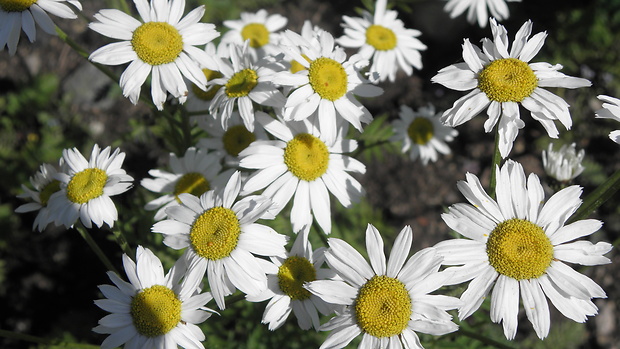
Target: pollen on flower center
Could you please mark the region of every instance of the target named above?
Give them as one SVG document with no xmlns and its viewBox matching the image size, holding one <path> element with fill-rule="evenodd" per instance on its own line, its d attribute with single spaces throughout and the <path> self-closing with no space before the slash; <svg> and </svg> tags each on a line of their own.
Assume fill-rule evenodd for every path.
<svg viewBox="0 0 620 349">
<path fill-rule="evenodd" d="M 355 302 L 355 314 L 359 327 L 365 332 L 374 337 L 389 337 L 400 334 L 408 325 L 412 312 L 412 303 L 408 292 L 403 283 L 397 279 L 382 275 L 375 275 L 361 287 Z"/>
<path fill-rule="evenodd" d="M 432 123 L 429 119 L 422 117 L 418 117 L 413 120 L 407 129 L 407 133 L 410 139 L 416 144 L 420 145 L 424 145 L 428 143 L 432 139 L 434 135 L 434 127 Z"/>
<path fill-rule="evenodd" d="M 143 62 L 153 66 L 170 63 L 175 61 L 183 49 L 183 38 L 177 29 L 169 23 L 163 22 L 146 22 L 134 30 L 131 41 L 132 48 Z"/>
<path fill-rule="evenodd" d="M 25 11 L 38 1 L 39 0 L 0 0 L 0 8 L 1 8 L 6 12 L 21 12 Z"/>
<path fill-rule="evenodd" d="M 196 172 L 191 172 L 185 174 L 179 179 L 175 185 L 174 194 L 176 199 L 180 204 L 179 195 L 183 193 L 189 193 L 193 195 L 198 197 L 210 189 L 210 184 L 208 180 L 201 174 Z"/>
<path fill-rule="evenodd" d="M 327 147 L 323 141 L 312 135 L 305 133 L 300 133 L 288 142 L 284 152 L 284 161 L 290 172 L 300 179 L 310 182 L 322 176 L 327 170 L 329 163 L 329 152 Z"/>
<path fill-rule="evenodd" d="M 192 84 L 192 90 L 196 97 L 204 101 L 208 101 L 212 100 L 215 95 L 221 87 L 221 85 L 214 85 L 208 86 L 207 90 L 204 91 L 194 84 Z M 206 68 L 202 69 L 202 70 L 208 82 L 209 81 L 218 78 L 222 78 L 222 74 L 218 71 L 214 71 Z"/>
<path fill-rule="evenodd" d="M 366 41 L 369 45 L 373 46 L 376 50 L 385 51 L 391 50 L 395 48 L 397 44 L 397 38 L 394 32 L 390 29 L 380 25 L 370 25 L 366 31 Z"/>
<path fill-rule="evenodd" d="M 343 65 L 332 59 L 324 57 L 320 57 L 310 62 L 309 72 L 308 76 L 310 84 L 313 89 L 320 97 L 331 101 L 335 101 L 342 97 L 347 92 L 348 80 L 349 79 Z"/>
<path fill-rule="evenodd" d="M 258 23 L 251 23 L 246 25 L 245 25 L 241 31 L 241 33 L 243 40 L 250 40 L 249 45 L 254 48 L 259 48 L 269 43 L 269 32 L 264 24 Z"/>
<path fill-rule="evenodd" d="M 316 271 L 313 266 L 307 258 L 296 256 L 289 256 L 278 269 L 278 283 L 281 290 L 293 300 L 305 300 L 310 298 L 311 294 L 309 291 L 303 288 L 304 283 L 316 280 Z"/>
<path fill-rule="evenodd" d="M 107 174 L 104 170 L 97 168 L 88 168 L 73 175 L 66 188 L 67 194 L 67 198 L 74 203 L 83 204 L 93 199 L 103 195 L 104 190 L 103 190 L 108 178 Z"/>
<path fill-rule="evenodd" d="M 499 273 L 517 280 L 537 278 L 543 275 L 552 262 L 553 256 L 553 247 L 549 239 L 542 228 L 529 221 L 515 218 L 513 218 L 498 224 L 491 233 L 487 242 L 486 247 L 489 262 L 495 269 Z"/>
<path fill-rule="evenodd" d="M 257 86 L 258 82 L 258 77 L 257 72 L 253 70 L 248 68 L 238 72 L 233 75 L 228 81 L 225 86 L 225 91 L 228 97 L 231 98 L 247 96 L 253 88 Z"/>
<path fill-rule="evenodd" d="M 60 190 L 60 182 L 57 180 L 52 180 L 52 181 L 44 186 L 41 190 L 39 194 L 39 197 L 41 205 L 45 207 L 46 206 L 51 195 Z"/>
<path fill-rule="evenodd" d="M 181 319 L 181 315 L 182 303 L 174 292 L 170 289 L 162 285 L 154 285 L 154 286 L 144 289 L 135 295 L 132 299 L 130 306 L 130 313 L 135 327 L 138 333 L 147 337 L 157 337 L 165 334 L 177 326 Z"/>
<path fill-rule="evenodd" d="M 232 156 L 237 157 L 240 152 L 249 146 L 252 142 L 256 140 L 255 134 L 247 130 L 244 125 L 236 125 L 228 128 L 223 136 L 223 144 L 224 148 L 228 154 Z"/>
<path fill-rule="evenodd" d="M 241 230 L 239 221 L 234 211 L 223 207 L 213 207 L 200 215 L 193 223 L 190 232 L 190 239 L 191 245 L 195 252 L 200 256 L 207 259 L 216 260 L 229 256 L 237 245 Z"/>
<path fill-rule="evenodd" d="M 478 80 L 478 88 L 485 93 L 490 100 L 498 102 L 520 102 L 525 98 L 531 95 L 538 84 L 538 79 L 533 71 L 526 62 L 520 60 L 515 58 L 507 58 L 493 61 L 489 64 L 479 73 Z"/>
</svg>

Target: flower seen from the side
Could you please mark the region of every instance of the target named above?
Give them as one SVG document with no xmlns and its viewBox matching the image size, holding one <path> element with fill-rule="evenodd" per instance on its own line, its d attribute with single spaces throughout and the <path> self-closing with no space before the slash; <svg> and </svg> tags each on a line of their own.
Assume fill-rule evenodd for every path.
<svg viewBox="0 0 620 349">
<path fill-rule="evenodd" d="M 15 212 L 20 213 L 38 211 L 33 224 L 33 230 L 43 231 L 49 223 L 55 222 L 55 213 L 51 211 L 48 206 L 48 202 L 52 194 L 57 193 L 60 189 L 60 181 L 55 178 L 58 170 L 55 166 L 46 163 L 41 165 L 38 171 L 34 175 L 30 177 L 30 182 L 34 190 L 22 184 L 23 193 L 17 196 L 21 198 L 28 198 L 31 202 L 18 206 Z"/>
<path fill-rule="evenodd" d="M 526 125 L 520 117 L 519 105 L 529 110 L 532 117 L 541 123 L 551 138 L 558 138 L 558 131 L 553 121 L 559 120 L 567 130 L 573 126 L 568 103 L 558 96 L 548 91 L 543 87 L 555 87 L 574 88 L 590 86 L 590 82 L 584 78 L 571 77 L 559 72 L 561 64 L 552 65 L 548 63 L 529 63 L 542 47 L 547 34 L 543 31 L 529 38 L 532 28 L 532 22 L 528 21 L 518 31 L 509 52 L 507 31 L 492 18 L 491 25 L 493 40 L 486 38 L 482 40 L 482 49 L 472 45 L 467 38 L 463 41 L 463 63 L 459 63 L 443 68 L 431 80 L 458 91 L 472 91 L 456 101 L 451 109 L 444 111 L 442 122 L 453 127 L 460 125 L 468 121 L 486 109 L 488 118 L 484 124 L 485 131 L 490 132 L 497 124 L 499 135 L 499 147 L 502 158 L 508 157 L 519 130 Z"/>
<path fill-rule="evenodd" d="M 435 247 L 444 258 L 443 264 L 454 266 L 446 269 L 451 285 L 471 281 L 461 297 L 463 305 L 459 310 L 459 319 L 465 319 L 477 310 L 490 292 L 490 317 L 493 322 L 502 324 L 506 339 L 513 339 L 517 331 L 520 300 L 527 316 L 539 338 L 544 338 L 548 335 L 551 323 L 548 300 L 565 316 L 577 322 L 585 322 L 588 316 L 597 315 L 597 308 L 591 299 L 607 297 L 602 288 L 591 279 L 570 267 L 567 263 L 586 265 L 597 265 L 611 263 L 604 255 L 613 247 L 607 242 L 592 243 L 585 240 L 574 240 L 593 234 L 602 226 L 602 222 L 594 219 L 587 219 L 566 223 L 581 204 L 580 196 L 582 189 L 578 186 L 570 186 L 557 192 L 545 202 L 543 188 L 537 176 L 531 173 L 527 179 L 520 164 L 509 159 L 497 172 L 496 200 L 492 199 L 484 190 L 476 176 L 468 173 L 465 181 L 458 182 L 458 187 L 469 203 L 454 204 L 442 217 L 448 226 L 466 238 L 448 240 L 438 243 Z"/>
<path fill-rule="evenodd" d="M 550 143 L 547 151 L 542 151 L 542 160 L 544 169 L 548 176 L 549 176 L 560 182 L 569 182 L 575 178 L 583 172 L 585 168 L 582 164 L 585 155 L 585 151 L 583 149 L 577 152 L 575 143 L 562 145 L 558 151 L 553 151 L 553 144 Z"/>
<path fill-rule="evenodd" d="M 305 287 L 311 292 L 327 302 L 345 306 L 344 310 L 339 312 L 320 328 L 325 331 L 332 331 L 320 348 L 342 348 L 348 345 L 352 339 L 362 334 L 362 340 L 357 348 L 422 348 L 417 332 L 435 335 L 441 335 L 456 331 L 459 327 L 452 321 L 452 317 L 447 311 L 458 307 L 461 303 L 458 299 L 450 296 L 429 294 L 443 286 L 446 280 L 438 271 L 443 258 L 432 248 L 427 248 L 416 253 L 408 259 L 413 237 L 412 229 L 408 226 L 404 227 L 396 238 L 389 258 L 386 263 L 383 241 L 377 229 L 369 223 L 366 233 L 366 246 L 370 263 L 357 251 L 345 241 L 333 237 L 328 240 L 329 248 L 325 254 L 327 264 L 336 272 L 340 279 L 319 280 L 308 283 Z"/>
<path fill-rule="evenodd" d="M 604 102 L 602 106 L 603 108 L 596 111 L 596 118 L 603 118 L 612 119 L 616 121 L 620 122 L 620 99 L 604 95 L 598 95 L 598 99 Z M 609 133 L 609 138 L 616 143 L 620 144 L 620 130 L 616 130 Z"/>
<path fill-rule="evenodd" d="M 195 112 L 201 111 L 207 114 L 211 102 L 219 90 L 223 86 L 212 84 L 207 84 L 206 90 L 196 84 L 192 83 L 189 91 L 189 95 L 185 107 L 188 111 Z M 217 63 L 219 59 L 227 58 L 228 54 L 227 49 L 221 43 L 217 48 L 213 42 L 210 42 L 205 46 L 204 51 L 214 60 L 207 62 L 199 62 L 206 79 L 207 83 L 214 79 L 221 78 L 222 76 Z"/>
<path fill-rule="evenodd" d="M 467 21 L 472 24 L 477 22 L 480 27 L 485 28 L 490 16 L 500 21 L 509 18 L 509 10 L 506 2 L 521 2 L 521 0 L 449 0 L 444 7 L 444 11 L 450 13 L 450 17 L 453 18 L 457 17 L 467 10 Z"/>
<path fill-rule="evenodd" d="M 256 13 L 242 12 L 239 20 L 226 20 L 223 22 L 224 26 L 230 29 L 222 36 L 222 43 L 237 45 L 242 45 L 244 42 L 249 41 L 249 50 L 254 58 L 261 58 L 270 55 L 274 56 L 281 52 L 279 48 L 279 35 L 278 31 L 283 30 L 288 21 L 284 16 L 277 14 L 270 14 L 264 9 L 260 9 Z"/>
</svg>

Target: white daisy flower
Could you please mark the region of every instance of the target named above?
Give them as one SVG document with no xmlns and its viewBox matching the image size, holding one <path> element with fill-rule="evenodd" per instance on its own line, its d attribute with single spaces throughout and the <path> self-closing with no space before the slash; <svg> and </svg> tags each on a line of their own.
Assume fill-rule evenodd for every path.
<svg viewBox="0 0 620 349">
<path fill-rule="evenodd" d="M 51 35 L 57 35 L 55 25 L 47 13 L 49 13 L 61 18 L 73 19 L 78 18 L 71 5 L 81 11 L 82 7 L 80 2 L 76 0 L 0 0 L 0 51 L 6 46 L 11 56 L 15 54 L 20 37 L 21 30 L 23 30 L 30 42 L 34 42 L 36 38 L 36 30 L 35 23 L 45 32 Z"/>
<path fill-rule="evenodd" d="M 93 223 L 99 227 L 106 223 L 110 228 L 118 218 L 118 212 L 110 197 L 123 193 L 132 186 L 133 178 L 121 168 L 125 155 L 117 148 L 112 154 L 109 146 L 102 150 L 95 143 L 88 161 L 76 148 L 63 150 L 62 160 L 66 165 L 66 171 L 55 173 L 55 179 L 59 180 L 61 190 L 51 195 L 48 202 L 49 209 L 55 212 L 55 224 L 70 228 L 79 218 L 85 227 L 91 228 Z"/>
<path fill-rule="evenodd" d="M 300 63 L 305 69 L 294 73 L 287 71 L 280 72 L 274 80 L 278 85 L 295 88 L 287 98 L 284 110 L 284 119 L 288 121 L 292 120 L 299 121 L 315 115 L 318 127 L 328 143 L 332 143 L 336 137 L 339 121 L 338 116 L 355 127 L 361 132 L 363 123 L 369 123 L 372 119 L 372 115 L 354 96 L 373 97 L 382 94 L 383 90 L 370 84 L 360 75 L 359 70 L 367 65 L 367 61 L 363 61 L 361 56 L 355 55 L 347 59 L 346 54 L 342 48 L 334 46 L 334 37 L 326 31 L 319 32 L 317 37 L 309 40 L 291 31 L 286 31 L 284 35 L 288 38 L 283 41 L 282 48 L 290 59 Z"/>
<path fill-rule="evenodd" d="M 209 106 L 215 95 L 221 87 L 220 85 L 208 85 L 205 91 L 201 86 L 192 83 L 189 92 L 190 92 L 185 106 L 186 110 L 193 112 L 203 111 L 207 115 Z M 226 58 L 228 53 L 224 54 L 222 53 L 228 50 L 222 49 L 223 45 L 215 46 L 214 42 L 210 42 L 205 45 L 204 51 L 211 57 L 215 59 L 211 62 L 199 62 L 207 83 L 211 80 L 224 76 L 219 71 L 219 64 L 210 65 L 210 63 L 214 63 L 216 59 Z M 199 117 L 192 117 L 195 119 Z"/>
<path fill-rule="evenodd" d="M 540 339 L 548 336 L 550 325 L 550 316 L 547 298 L 563 315 L 577 322 L 585 322 L 587 317 L 597 314 L 597 308 L 590 298 L 606 298 L 606 293 L 593 280 L 569 267 L 565 262 L 586 265 L 597 265 L 611 263 L 604 255 L 613 247 L 607 242 L 592 243 L 584 240 L 573 241 L 578 238 L 592 234 L 602 226 L 602 222 L 592 219 L 580 220 L 570 224 L 565 223 L 581 204 L 580 195 L 583 189 L 578 186 L 571 186 L 557 192 L 544 203 L 544 193 L 538 177 L 531 173 L 527 179 L 520 164 L 509 159 L 497 172 L 496 201 L 485 193 L 477 177 L 468 173 L 467 180 L 458 183 L 458 187 L 470 204 L 462 203 L 453 205 L 441 216 L 448 226 L 468 239 L 451 239 L 438 243 L 435 247 L 444 258 L 444 265 L 460 265 L 446 269 L 451 285 L 472 280 L 461 298 L 464 304 L 459 310 L 459 319 L 464 319 L 471 315 L 491 292 L 491 320 L 496 323 L 502 322 L 505 338 L 514 339 L 517 329 L 520 298 L 526 315 Z"/>
<path fill-rule="evenodd" d="M 585 151 L 583 149 L 578 152 L 576 150 L 576 144 L 564 145 L 557 152 L 553 150 L 553 144 L 548 144 L 548 150 L 542 152 L 542 160 L 544 169 L 547 175 L 560 182 L 568 182 L 575 178 L 583 172 L 585 168 L 582 164 L 585 155 Z"/>
<path fill-rule="evenodd" d="M 258 218 L 275 218 L 270 211 L 273 203 L 269 198 L 262 196 L 250 196 L 236 202 L 241 186 L 240 172 L 235 172 L 223 190 L 209 191 L 199 198 L 188 194 L 180 194 L 181 205 L 169 207 L 166 212 L 169 219 L 156 223 L 152 228 L 152 232 L 164 234 L 164 244 L 175 249 L 187 248 L 186 252 L 190 260 L 206 267 L 210 289 L 219 308 L 225 309 L 224 297 L 231 294 L 236 288 L 246 294 L 256 295 L 267 288 L 267 278 L 256 255 L 265 256 L 286 256 L 287 237 L 264 225 L 255 223 Z"/>
<path fill-rule="evenodd" d="M 453 18 L 457 17 L 467 10 L 467 21 L 472 24 L 478 22 L 478 25 L 482 28 L 486 27 L 489 18 L 488 11 L 492 17 L 500 21 L 509 18 L 509 10 L 506 2 L 521 2 L 521 0 L 449 0 L 447 4 L 444 7 L 444 11 L 450 13 L 450 17 Z"/>
<path fill-rule="evenodd" d="M 346 306 L 345 310 L 331 319 L 320 328 L 325 331 L 332 331 L 320 348 L 342 348 L 348 345 L 353 338 L 363 335 L 358 348 L 423 348 L 416 332 L 439 335 L 456 331 L 459 327 L 452 321 L 452 317 L 447 311 L 458 307 L 461 303 L 457 298 L 441 295 L 432 295 L 428 294 L 443 286 L 446 278 L 438 272 L 442 259 L 433 248 L 427 248 L 416 253 L 407 260 L 413 238 L 412 229 L 408 226 L 404 227 L 396 238 L 387 264 L 382 239 L 376 228 L 369 224 L 366 233 L 366 247 L 370 261 L 370 265 L 360 253 L 342 239 L 329 238 L 329 248 L 325 255 L 327 263 L 343 280 L 319 280 L 308 283 L 305 287 L 311 292 L 327 302 Z"/>
<path fill-rule="evenodd" d="M 576 88 L 591 86 L 590 82 L 586 79 L 567 76 L 558 71 L 563 67 L 559 64 L 553 65 L 546 63 L 528 63 L 541 48 L 547 35 L 544 31 L 529 38 L 532 28 L 532 22 L 528 21 L 519 30 L 508 53 L 508 39 L 506 29 L 491 19 L 493 41 L 486 38 L 482 40 L 482 50 L 465 39 L 463 46 L 463 57 L 465 62 L 452 65 L 442 69 L 432 78 L 433 82 L 441 84 L 449 88 L 461 91 L 473 90 L 455 102 L 452 108 L 444 112 L 441 121 L 453 127 L 467 122 L 486 108 L 488 119 L 484 125 L 485 131 L 490 132 L 498 123 L 499 133 L 499 149 L 503 159 L 509 154 L 519 130 L 526 125 L 520 118 L 519 104 L 529 110 L 533 118 L 542 124 L 551 138 L 558 138 L 558 131 L 553 120 L 558 120 L 569 130 L 572 125 L 572 120 L 568 109 L 569 105 L 561 98 L 542 87 L 552 87 Z"/>
<path fill-rule="evenodd" d="M 355 159 L 342 154 L 353 151 L 357 148 L 357 142 L 353 140 L 345 140 L 342 135 L 338 135 L 332 144 L 327 143 L 324 139 L 309 122 L 281 122 L 266 115 L 257 115 L 257 121 L 278 140 L 268 141 L 256 141 L 240 153 L 240 167 L 259 170 L 250 175 L 243 185 L 242 196 L 264 189 L 262 194 L 273 199 L 277 206 L 277 212 L 281 211 L 294 195 L 290 217 L 294 232 L 299 232 L 303 227 L 312 225 L 313 217 L 327 235 L 331 232 L 330 192 L 346 207 L 350 207 L 353 202 L 357 202 L 364 193 L 360 183 L 347 172 L 365 173 L 365 166 Z"/>
<path fill-rule="evenodd" d="M 33 190 L 22 184 L 23 194 L 18 195 L 18 197 L 28 199 L 31 201 L 16 208 L 15 212 L 22 213 L 34 211 L 38 211 L 33 224 L 33 230 L 43 231 L 49 223 L 55 222 L 55 213 L 51 211 L 48 206 L 48 202 L 52 194 L 57 193 L 60 189 L 60 181 L 56 179 L 56 174 L 59 172 L 55 166 L 46 163 L 41 165 L 38 171 L 34 175 L 30 177 L 30 182 L 34 190 Z"/>
<path fill-rule="evenodd" d="M 115 272 L 107 272 L 114 285 L 100 285 L 99 288 L 105 299 L 95 300 L 95 304 L 102 309 L 111 313 L 99 320 L 99 325 L 93 329 L 94 333 L 109 334 L 100 347 L 104 349 L 115 348 L 124 344 L 124 348 L 149 348 L 158 349 L 182 347 L 188 349 L 205 349 L 201 342 L 205 339 L 205 335 L 197 325 L 209 318 L 214 311 L 204 306 L 212 299 L 211 293 L 200 293 L 200 288 L 205 268 L 197 263 L 189 263 L 181 257 L 165 276 L 161 261 L 148 249 L 138 245 L 135 264 L 125 253 L 123 257 L 123 265 L 129 282 L 123 281 Z"/>
<path fill-rule="evenodd" d="M 169 92 L 182 103 L 187 99 L 188 91 L 183 76 L 204 90 L 207 82 L 198 62 L 212 62 L 208 65 L 216 65 L 212 58 L 203 50 L 194 46 L 204 45 L 220 35 L 213 24 L 199 23 L 205 11 L 204 6 L 198 7 L 182 18 L 185 6 L 185 0 L 151 0 L 150 4 L 145 0 L 133 0 L 142 20 L 142 22 L 119 10 L 113 9 L 103 9 L 93 17 L 98 21 L 88 24 L 91 29 L 103 35 L 122 41 L 106 45 L 93 52 L 89 58 L 93 62 L 109 65 L 118 65 L 131 62 L 120 78 L 120 83 L 124 96 L 129 98 L 132 103 L 136 104 L 140 96 L 141 87 L 151 74 L 151 88 L 152 102 L 161 111 L 166 100 L 166 92 Z"/>
<path fill-rule="evenodd" d="M 141 185 L 152 192 L 165 194 L 162 196 L 145 204 L 145 209 L 150 211 L 157 210 L 154 219 L 159 221 L 167 217 L 165 211 L 169 206 L 177 205 L 180 201 L 179 195 L 183 193 L 188 193 L 198 197 L 210 190 L 217 188 L 223 188 L 233 172 L 232 170 L 222 172 L 222 167 L 220 163 L 221 157 L 218 153 L 210 153 L 191 147 L 185 152 L 184 157 L 177 157 L 174 153 L 170 153 L 169 164 L 172 172 L 169 172 L 157 169 L 149 170 L 148 174 L 155 178 L 145 178 L 141 180 Z"/>
<path fill-rule="evenodd" d="M 409 152 L 411 160 L 415 160 L 419 157 L 425 166 L 429 160 L 435 162 L 438 158 L 438 153 L 447 154 L 452 153 L 449 147 L 446 143 L 451 141 L 458 135 L 458 131 L 441 123 L 439 118 L 441 114 L 436 114 L 434 106 L 421 107 L 419 110 L 414 112 L 409 106 L 402 105 L 399 113 L 400 119 L 394 120 L 392 123 L 394 134 L 390 139 L 392 142 L 401 141 L 402 145 L 401 151 L 404 153 Z"/>
<path fill-rule="evenodd" d="M 378 0 L 375 4 L 375 10 L 374 15 L 364 10 L 362 18 L 356 17 L 343 16 L 344 35 L 336 40 L 338 44 L 348 48 L 359 48 L 358 53 L 365 59 L 371 59 L 370 76 L 378 75 L 378 83 L 388 79 L 394 83 L 399 67 L 410 77 L 414 68 L 422 70 L 421 51 L 427 48 L 417 37 L 421 35 L 420 31 L 406 28 L 401 20 L 397 19 L 398 11 L 386 10 L 387 0 Z"/>
<path fill-rule="evenodd" d="M 254 125 L 254 109 L 253 102 L 265 106 L 280 108 L 284 105 L 285 99 L 282 94 L 272 82 L 273 76 L 276 72 L 284 69 L 282 64 L 273 59 L 260 59 L 255 62 L 247 51 L 249 40 L 241 46 L 230 45 L 230 60 L 220 60 L 220 71 L 224 77 L 211 80 L 209 84 L 219 85 L 223 87 L 215 95 L 209 107 L 209 112 L 220 120 L 223 128 L 227 129 L 228 121 L 232 114 L 235 104 L 237 104 L 239 113 L 247 129 L 252 132 Z"/>
<path fill-rule="evenodd" d="M 596 111 L 596 118 L 606 118 L 615 120 L 620 122 L 620 99 L 608 96 L 602 95 L 596 97 L 603 102 L 603 108 Z M 609 133 L 609 138 L 616 143 L 620 144 L 620 130 L 616 130 Z"/>
<path fill-rule="evenodd" d="M 274 56 L 281 52 L 279 48 L 279 31 L 285 27 L 288 21 L 286 18 L 278 14 L 273 14 L 269 15 L 265 9 L 261 9 L 255 13 L 243 12 L 240 15 L 241 19 L 237 20 L 226 20 L 223 22 L 224 26 L 231 29 L 222 36 L 222 43 L 231 44 L 240 46 L 245 42 L 249 40 L 249 52 L 254 59 L 264 57 L 268 55 Z"/>
</svg>

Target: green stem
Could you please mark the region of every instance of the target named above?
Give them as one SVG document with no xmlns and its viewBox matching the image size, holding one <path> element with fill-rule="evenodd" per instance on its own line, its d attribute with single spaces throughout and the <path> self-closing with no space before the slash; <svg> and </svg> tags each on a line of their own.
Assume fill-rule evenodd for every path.
<svg viewBox="0 0 620 349">
<path fill-rule="evenodd" d="M 54 341 L 34 336 L 16 332 L 0 329 L 0 337 L 24 341 L 41 344 L 48 345 L 52 345 Z"/>
<path fill-rule="evenodd" d="M 499 131 L 499 124 L 497 128 L 496 127 L 494 146 L 494 151 L 492 160 L 491 171 L 491 176 L 489 186 L 489 195 L 493 198 L 495 198 L 495 193 L 497 177 L 497 170 L 501 163 L 502 159 L 499 148 L 499 140 L 500 136 Z"/>
<path fill-rule="evenodd" d="M 117 242 L 121 248 L 124 253 L 131 257 L 133 253 L 122 231 L 117 227 L 116 227 L 112 229 L 113 236 L 114 235 Z"/>
<path fill-rule="evenodd" d="M 611 197 L 620 187 L 620 170 L 618 170 L 608 178 L 608 179 L 585 198 L 582 204 L 569 220 L 568 223 L 574 222 L 578 220 L 586 218 Z"/>
<path fill-rule="evenodd" d="M 500 342 L 484 336 L 476 332 L 471 331 L 461 328 L 456 332 L 456 334 L 460 334 L 464 335 L 473 339 L 475 339 L 485 344 L 501 349 L 514 349 L 514 347 L 505 344 Z"/>
<path fill-rule="evenodd" d="M 118 271 L 113 265 L 98 245 L 92 238 L 89 233 L 84 227 L 80 225 L 73 226 L 80 234 L 91 248 L 93 251 L 105 266 L 109 270 L 114 272 L 120 275 Z"/>
</svg>

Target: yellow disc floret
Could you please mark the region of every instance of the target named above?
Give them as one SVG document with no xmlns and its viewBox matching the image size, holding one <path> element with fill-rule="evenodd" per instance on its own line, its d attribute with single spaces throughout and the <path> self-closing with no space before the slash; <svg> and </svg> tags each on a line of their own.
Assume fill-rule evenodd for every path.
<svg viewBox="0 0 620 349">
<path fill-rule="evenodd" d="M 31 6 L 37 2 L 37 0 L 0 0 L 0 8 L 1 8 L 6 12 L 22 12 L 28 10 Z"/>
<path fill-rule="evenodd" d="M 108 177 L 104 170 L 97 168 L 88 168 L 73 175 L 66 188 L 67 194 L 67 198 L 74 203 L 83 204 L 93 199 L 103 195 L 105 185 L 107 181 Z"/>
<path fill-rule="evenodd" d="M 284 162 L 291 173 L 300 179 L 310 182 L 322 176 L 327 170 L 329 163 L 329 152 L 325 143 L 315 136 L 305 133 L 300 133 L 288 142 L 284 152 Z"/>
<path fill-rule="evenodd" d="M 332 59 L 324 57 L 320 57 L 310 62 L 308 77 L 310 85 L 313 89 L 320 97 L 331 101 L 335 101 L 342 97 L 347 92 L 348 82 L 348 77 L 343 65 Z"/>
<path fill-rule="evenodd" d="M 228 97 L 231 98 L 247 96 L 253 88 L 257 86 L 258 82 L 258 77 L 257 72 L 253 70 L 248 68 L 238 72 L 233 75 L 228 81 L 225 86 L 225 91 Z"/>
<path fill-rule="evenodd" d="M 256 138 L 255 134 L 247 130 L 244 125 L 236 125 L 228 128 L 223 136 L 223 144 L 224 148 L 228 154 L 232 156 L 237 157 L 240 152 L 249 146 Z"/>
<path fill-rule="evenodd" d="M 278 269 L 278 283 L 281 290 L 293 300 L 305 300 L 310 298 L 311 293 L 302 287 L 304 283 L 316 280 L 316 271 L 313 266 L 307 258 L 296 256 L 289 256 Z"/>
<path fill-rule="evenodd" d="M 478 79 L 478 88 L 485 93 L 490 100 L 498 102 L 520 102 L 525 98 L 531 95 L 538 84 L 538 79 L 533 71 L 526 62 L 520 60 L 515 58 L 507 58 L 493 61 L 486 66 L 479 74 Z"/>
<path fill-rule="evenodd" d="M 294 59 L 291 63 L 290 72 L 292 73 L 296 73 L 307 69 L 304 65 L 295 60 Z M 302 56 L 306 61 L 306 62 L 310 63 L 312 61 L 304 54 L 302 54 Z"/>
<path fill-rule="evenodd" d="M 414 119 L 407 129 L 407 133 L 410 139 L 416 144 L 420 145 L 424 145 L 428 143 L 432 139 L 434 135 L 434 128 L 433 123 L 428 119 L 423 117 L 419 117 Z"/>
<path fill-rule="evenodd" d="M 366 31 L 366 41 L 369 45 L 373 46 L 376 50 L 385 51 L 391 50 L 395 48 L 397 44 L 397 37 L 394 32 L 390 29 L 380 25 L 370 25 Z"/>
<path fill-rule="evenodd" d="M 360 289 L 357 297 L 355 301 L 355 314 L 359 327 L 366 333 L 375 337 L 389 337 L 400 334 L 408 325 L 412 312 L 412 303 L 408 292 L 403 283 L 397 279 L 382 275 L 376 275 L 364 284 Z"/>
<path fill-rule="evenodd" d="M 190 232 L 190 242 L 193 249 L 198 255 L 204 258 L 212 260 L 217 260 L 229 256 L 237 245 L 240 233 L 241 233 L 240 224 L 235 212 L 227 208 L 221 207 L 214 207 L 201 214 L 193 223 Z"/>
<path fill-rule="evenodd" d="M 264 24 L 258 23 L 252 23 L 245 25 L 241 31 L 243 41 L 250 40 L 249 45 L 254 48 L 259 48 L 269 43 L 269 32 Z"/>
<path fill-rule="evenodd" d="M 41 190 L 39 196 L 40 202 L 43 207 L 47 206 L 48 201 L 51 195 L 60 190 L 60 182 L 57 180 L 52 180 L 52 181 L 44 186 Z"/>
<path fill-rule="evenodd" d="M 170 289 L 162 285 L 156 285 L 142 290 L 133 297 L 130 306 L 130 313 L 135 327 L 138 333 L 147 337 L 155 337 L 163 335 L 167 333 L 178 325 L 181 320 L 181 315 L 182 303 L 174 292 Z"/>
<path fill-rule="evenodd" d="M 542 228 L 529 221 L 515 218 L 513 218 L 498 224 L 491 233 L 486 245 L 486 249 L 490 265 L 499 273 L 517 280 L 531 279 L 541 277 L 550 265 L 553 259 L 553 247 L 549 239 Z"/>
<path fill-rule="evenodd" d="M 133 49 L 141 60 L 146 63 L 153 66 L 171 63 L 175 61 L 183 49 L 183 38 L 177 29 L 169 23 L 163 22 L 146 22 L 134 30 L 131 43 Z"/>
<path fill-rule="evenodd" d="M 173 193 L 177 201 L 180 202 L 179 195 L 183 193 L 189 193 L 193 195 L 198 197 L 210 189 L 210 184 L 208 180 L 201 174 L 196 172 L 191 172 L 183 175 L 177 182 Z"/>
<path fill-rule="evenodd" d="M 204 91 L 194 84 L 192 84 L 192 90 L 196 97 L 204 101 L 208 101 L 212 100 L 215 95 L 221 87 L 221 85 L 212 85 L 205 91 Z M 218 78 L 222 78 L 222 74 L 218 71 L 214 71 L 206 68 L 202 69 L 202 70 L 208 82 L 209 81 Z"/>
</svg>

